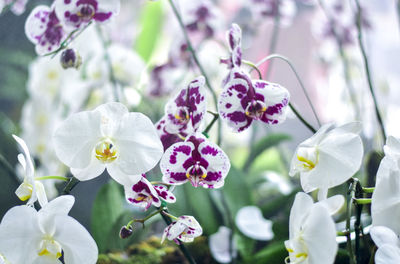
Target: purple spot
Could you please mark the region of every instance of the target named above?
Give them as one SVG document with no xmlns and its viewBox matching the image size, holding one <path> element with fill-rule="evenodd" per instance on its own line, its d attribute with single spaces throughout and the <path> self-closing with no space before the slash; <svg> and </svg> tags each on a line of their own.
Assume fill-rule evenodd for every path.
<svg viewBox="0 0 400 264">
<path fill-rule="evenodd" d="M 207 147 L 204 147 L 201 151 L 202 154 L 207 155 L 212 154 L 210 155 L 215 156 L 220 152 L 217 149 L 210 146 L 205 146 Z"/>
<path fill-rule="evenodd" d="M 224 106 L 228 109 L 232 107 L 232 104 L 228 103 Z"/>
</svg>

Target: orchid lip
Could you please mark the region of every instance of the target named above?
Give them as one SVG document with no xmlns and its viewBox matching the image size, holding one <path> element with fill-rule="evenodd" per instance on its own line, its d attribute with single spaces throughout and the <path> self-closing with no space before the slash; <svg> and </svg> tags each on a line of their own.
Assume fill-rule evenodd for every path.
<svg viewBox="0 0 400 264">
<path fill-rule="evenodd" d="M 184 124 L 188 123 L 188 122 L 190 118 L 189 112 L 187 107 L 182 107 L 178 108 L 174 116 L 180 123 Z"/>
<path fill-rule="evenodd" d="M 92 5 L 86 4 L 84 4 L 80 9 L 77 14 L 80 17 L 85 20 L 89 20 L 95 15 L 95 11 Z"/>
<path fill-rule="evenodd" d="M 247 116 L 257 120 L 262 118 L 263 115 L 267 108 L 264 102 L 257 100 L 253 100 L 249 102 L 245 110 L 246 117 Z"/>
<path fill-rule="evenodd" d="M 95 157 L 100 161 L 104 163 L 108 163 L 112 162 L 117 159 L 118 155 L 118 152 L 112 140 L 108 139 L 104 139 L 97 144 L 95 148 Z"/>
<path fill-rule="evenodd" d="M 199 183 L 204 180 L 207 176 L 207 172 L 205 168 L 198 163 L 200 162 L 196 162 L 196 164 L 189 167 L 186 173 L 186 177 L 190 180 L 191 184 L 195 187 L 198 187 Z"/>
</svg>

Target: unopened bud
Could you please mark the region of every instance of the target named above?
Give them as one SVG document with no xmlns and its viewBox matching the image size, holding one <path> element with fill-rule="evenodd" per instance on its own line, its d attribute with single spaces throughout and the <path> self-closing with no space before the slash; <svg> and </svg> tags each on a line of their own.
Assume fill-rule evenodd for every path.
<svg viewBox="0 0 400 264">
<path fill-rule="evenodd" d="M 77 51 L 73 49 L 67 49 L 62 52 L 60 61 L 63 68 L 66 69 L 70 68 L 74 68 L 78 69 L 81 65 L 82 63 L 82 59 L 81 57 Z"/>
<path fill-rule="evenodd" d="M 133 231 L 132 226 L 123 226 L 120 231 L 119 235 L 121 239 L 125 239 L 132 235 Z"/>
</svg>

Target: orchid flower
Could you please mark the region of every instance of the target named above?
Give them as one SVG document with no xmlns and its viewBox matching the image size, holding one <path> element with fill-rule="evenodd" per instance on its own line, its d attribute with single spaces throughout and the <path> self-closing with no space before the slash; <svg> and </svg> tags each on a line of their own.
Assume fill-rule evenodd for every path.
<svg viewBox="0 0 400 264">
<path fill-rule="evenodd" d="M 18 156 L 18 160 L 22 167 L 24 172 L 24 179 L 20 186 L 19 186 L 15 192 L 18 197 L 21 201 L 27 201 L 27 205 L 32 206 L 38 200 L 41 207 L 45 206 L 48 202 L 44 186 L 41 182 L 35 179 L 35 170 L 31 156 L 28 148 L 24 140 L 14 135 L 13 134 L 13 138 L 18 142 L 19 146 L 22 151 Z"/>
<path fill-rule="evenodd" d="M 8 5 L 11 5 L 10 10 L 16 15 L 20 15 L 23 13 L 24 13 L 26 5 L 29 0 L 0 0 L 0 14 L 4 8 L 5 7 Z"/>
<path fill-rule="evenodd" d="M 254 13 L 256 18 L 260 20 L 265 20 L 265 18 L 275 19 L 277 16 L 280 19 L 279 24 L 283 26 L 289 26 L 292 22 L 292 21 L 295 16 L 297 11 L 296 4 L 294 0 L 250 0 L 249 3 L 250 10 Z"/>
<path fill-rule="evenodd" d="M 125 192 L 126 200 L 131 203 L 147 210 L 152 204 L 156 207 L 161 207 L 161 199 L 168 203 L 172 203 L 176 202 L 176 199 L 172 192 L 169 191 L 168 188 L 162 185 L 158 185 L 154 186 L 145 178 L 145 174 L 143 174 L 139 182 L 131 186 L 125 185 Z"/>
<path fill-rule="evenodd" d="M 321 202 L 314 203 L 311 197 L 304 193 L 297 193 L 294 203 L 291 209 L 289 223 L 289 240 L 285 241 L 286 248 L 290 256 L 285 259 L 285 263 L 293 263 L 316 264 L 322 263 L 333 264 L 335 259 L 338 248 L 336 240 L 336 233 L 335 224 L 331 216 L 339 210 L 344 205 L 344 197 L 340 195 L 331 197 Z"/>
<path fill-rule="evenodd" d="M 319 188 L 319 196 L 321 200 L 327 196 L 327 189 L 340 185 L 349 179 L 357 172 L 361 165 L 363 154 L 363 145 L 360 137 L 358 134 L 361 129 L 361 124 L 358 122 L 352 122 L 336 128 L 331 124 L 324 125 L 319 129 L 315 135 L 301 143 L 297 148 L 291 162 L 291 166 L 289 174 L 291 177 L 300 172 L 301 185 L 304 191 L 308 193 Z"/>
<path fill-rule="evenodd" d="M 242 33 L 241 29 L 237 24 L 233 23 L 230 29 L 226 32 L 226 36 L 227 42 L 229 46 L 230 52 L 230 57 L 227 59 L 221 59 L 220 62 L 226 64 L 229 70 L 235 67 L 240 67 L 241 65 L 242 60 L 241 59 L 242 55 L 241 44 L 242 37 Z M 224 80 L 224 84 L 226 84 L 228 80 Z"/>
<path fill-rule="evenodd" d="M 89 22 L 94 21 L 98 23 L 103 23 L 109 20 L 113 17 L 119 13 L 120 7 L 120 0 L 55 0 L 54 4 L 56 13 L 60 20 L 60 21 L 64 26 L 72 29 L 79 28 L 88 24 Z"/>
<path fill-rule="evenodd" d="M 236 225 L 240 231 L 248 237 L 257 240 L 266 241 L 271 240 L 274 236 L 272 229 L 272 225 L 273 225 L 272 221 L 263 218 L 261 210 L 255 206 L 245 206 L 238 211 L 235 219 Z"/>
<path fill-rule="evenodd" d="M 60 257 L 63 257 L 64 263 L 73 264 L 95 264 L 97 260 L 98 250 L 95 242 L 87 230 L 81 224 L 71 217 L 67 215 L 74 203 L 74 197 L 69 195 L 67 196 L 61 196 L 46 204 L 41 210 L 37 211 L 32 207 L 23 205 L 13 207 L 6 213 L 1 222 L 0 227 L 0 251 L 10 263 L 15 263 L 34 264 L 38 263 L 45 264 L 61 264 Z"/>
<path fill-rule="evenodd" d="M 192 216 L 180 216 L 168 226 L 165 229 L 162 238 L 161 243 L 163 243 L 166 238 L 171 241 L 173 240 L 178 245 L 182 242 L 193 242 L 194 238 L 199 236 L 203 233 L 202 228 L 195 218 Z"/>
<path fill-rule="evenodd" d="M 61 24 L 59 19 L 54 10 L 54 6 L 50 7 L 44 5 L 40 5 L 33 9 L 27 19 L 25 25 L 25 33 L 27 37 L 32 43 L 36 45 L 35 48 L 37 54 L 42 55 L 49 53 L 55 50 L 60 46 L 61 42 L 65 40 L 67 36 L 67 33 Z"/>
<path fill-rule="evenodd" d="M 216 260 L 220 263 L 230 263 L 232 260 L 232 255 L 236 257 L 237 253 L 237 247 L 235 243 L 234 242 L 232 246 L 230 245 L 231 239 L 231 235 L 232 231 L 228 227 L 222 226 L 220 226 L 217 233 L 210 235 L 209 240 L 209 246 L 211 253 L 215 260 Z"/>
<path fill-rule="evenodd" d="M 289 93 L 286 88 L 274 83 L 270 83 L 262 80 L 251 80 L 249 75 L 238 68 L 234 68 L 231 72 L 223 91 L 219 98 L 218 109 L 221 118 L 226 121 L 229 127 L 235 132 L 241 132 L 248 128 L 254 120 L 259 120 L 268 124 L 277 124 L 283 122 L 286 118 L 286 112 L 290 97 Z"/>
<path fill-rule="evenodd" d="M 202 186 L 205 188 L 221 188 L 224 184 L 224 180 L 228 173 L 230 168 L 230 161 L 226 154 L 215 144 L 209 141 L 200 133 L 194 133 L 196 134 L 189 135 L 184 142 L 175 143 L 165 151 L 160 163 L 161 171 L 163 175 L 163 181 L 173 185 L 180 185 L 190 181 L 194 187 Z"/>
<path fill-rule="evenodd" d="M 54 133 L 54 142 L 56 154 L 61 161 L 71 168 L 71 173 L 81 181 L 93 179 L 103 173 L 106 168 L 110 176 L 120 184 L 130 184 L 138 182 L 141 178 L 140 174 L 148 171 L 154 167 L 158 162 L 163 152 L 163 148 L 154 126 L 148 117 L 140 113 L 130 113 L 126 107 L 121 103 L 111 102 L 100 106 L 92 111 L 86 111 L 74 114 L 61 123 Z"/>
<path fill-rule="evenodd" d="M 389 228 L 384 226 L 373 226 L 370 231 L 371 237 L 376 245 L 377 245 L 378 249 L 375 255 L 375 264 L 396 264 L 400 263 L 400 240 L 398 235 Z"/>
</svg>

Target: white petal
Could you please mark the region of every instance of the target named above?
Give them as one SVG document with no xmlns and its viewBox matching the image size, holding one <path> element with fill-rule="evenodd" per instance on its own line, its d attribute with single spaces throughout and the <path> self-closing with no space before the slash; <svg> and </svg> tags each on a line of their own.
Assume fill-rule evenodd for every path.
<svg viewBox="0 0 400 264">
<path fill-rule="evenodd" d="M 254 206 L 247 206 L 240 209 L 237 214 L 235 220 L 237 226 L 240 231 L 247 236 L 254 239 L 264 241 L 271 240 L 274 236 L 272 229 L 272 221 L 264 219 L 261 211 L 258 207 Z"/>
<path fill-rule="evenodd" d="M 373 226 L 370 231 L 370 234 L 374 242 L 379 248 L 386 244 L 390 244 L 394 246 L 400 246 L 399 243 L 399 239 L 397 235 L 389 228 L 384 226 Z"/>
<path fill-rule="evenodd" d="M 90 163 L 93 150 L 101 137 L 102 136 L 100 132 L 101 116 L 100 112 L 96 111 L 86 111 L 84 112 L 76 113 L 67 118 L 56 130 L 53 137 L 53 141 L 56 154 L 59 159 L 69 167 L 81 169 L 86 168 Z"/>
<path fill-rule="evenodd" d="M 81 181 L 85 181 L 90 180 L 100 175 L 105 171 L 106 165 L 105 165 L 98 160 L 95 156 L 94 152 L 93 150 L 91 160 L 88 166 L 85 168 L 80 169 L 76 168 L 71 168 L 71 172 L 77 179 Z"/>
<path fill-rule="evenodd" d="M 31 264 L 33 259 L 37 257 L 37 250 L 42 234 L 40 231 L 38 224 L 37 214 L 36 210 L 29 206 L 16 206 L 10 209 L 4 216 L 0 225 L 0 253 L 11 263 L 22 263 Z"/>
<path fill-rule="evenodd" d="M 71 217 L 63 215 L 58 215 L 55 217 L 56 227 L 56 232 L 53 237 L 59 243 L 60 243 L 64 252 L 64 257 L 65 263 L 72 264 L 95 264 L 97 260 L 98 256 L 98 250 L 97 246 L 95 242 L 89 233 L 81 224 Z"/>
<path fill-rule="evenodd" d="M 41 207 L 45 206 L 48 202 L 48 201 L 44 186 L 41 181 L 35 181 L 35 185 L 36 189 L 35 189 L 38 200 L 39 203 Z"/>
<path fill-rule="evenodd" d="M 328 211 L 331 215 L 333 215 L 335 214 L 343 207 L 345 200 L 343 195 L 335 195 L 319 202 L 317 203 L 323 205 Z"/>
<path fill-rule="evenodd" d="M 178 142 L 169 147 L 165 152 L 160 162 L 160 168 L 163 175 L 163 182 L 177 185 L 186 183 L 188 180 L 186 176 L 186 169 L 182 166 L 187 159 L 189 159 L 194 148 L 194 144 L 191 142 Z"/>
<path fill-rule="evenodd" d="M 400 263 L 400 248 L 392 245 L 386 244 L 378 249 L 375 256 L 375 263 L 378 264 L 396 264 Z"/>
<path fill-rule="evenodd" d="M 314 203 L 311 197 L 303 192 L 298 192 L 300 193 L 297 193 L 292 207 L 290 213 L 289 225 L 289 229 L 290 239 L 292 239 L 295 234 L 300 230 L 304 219 L 307 215 Z"/>
<path fill-rule="evenodd" d="M 13 138 L 16 140 L 20 147 L 23 152 L 24 158 L 25 156 L 25 161 L 26 165 L 24 166 L 21 162 L 21 164 L 26 172 L 27 177 L 30 179 L 32 179 L 34 174 L 34 167 L 32 159 L 28 148 L 24 140 L 20 138 L 17 136 L 13 135 Z M 20 158 L 18 158 L 19 160 L 20 162 Z M 33 180 L 32 181 L 33 183 Z"/>
<path fill-rule="evenodd" d="M 118 164 L 113 162 L 107 165 L 107 171 L 112 178 L 117 182 L 122 185 L 131 185 L 135 184 L 140 180 L 142 176 L 140 174 L 134 175 L 129 175 L 123 172 L 119 166 L 118 165 Z"/>
<path fill-rule="evenodd" d="M 323 205 L 315 204 L 311 209 L 307 218 L 303 226 L 303 236 L 304 242 L 307 246 L 308 250 L 308 254 L 309 264 L 334 263 L 338 247 L 336 240 L 336 232 L 335 225 L 329 213 Z"/>
<path fill-rule="evenodd" d="M 129 112 L 126 106 L 121 103 L 117 102 L 111 102 L 101 105 L 93 111 L 97 111 L 101 113 L 101 129 L 103 136 L 106 136 L 111 137 L 115 134 L 122 119 L 124 115 L 129 113 Z"/>
<path fill-rule="evenodd" d="M 25 26 L 25 33 L 27 37 L 31 42 L 36 44 L 38 43 L 38 39 L 37 37 L 42 35 L 45 31 L 47 29 L 46 25 L 48 21 L 48 13 L 50 13 L 50 7 L 43 5 L 39 5 L 34 8 L 29 15 L 26 21 Z M 42 19 L 44 19 L 44 23 Z"/>
<path fill-rule="evenodd" d="M 209 245 L 212 256 L 219 262 L 222 263 L 230 263 L 232 259 L 232 255 L 230 251 L 230 243 L 231 229 L 228 228 L 224 226 L 220 226 L 217 233 L 210 235 L 209 240 Z M 235 244 L 234 243 L 233 254 L 236 256 L 237 253 Z"/>
<path fill-rule="evenodd" d="M 132 175 L 141 174 L 146 172 L 155 167 L 163 153 L 163 146 L 160 140 L 153 124 L 148 117 L 140 113 L 130 113 L 123 116 L 120 126 L 115 135 L 115 143 L 119 156 L 116 161 L 124 173 Z"/>
</svg>

